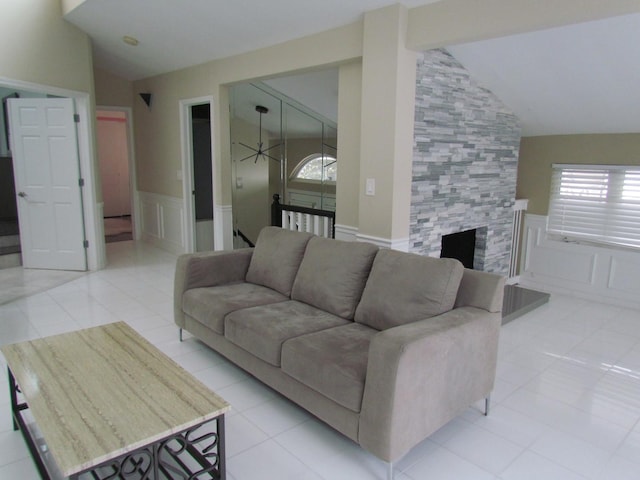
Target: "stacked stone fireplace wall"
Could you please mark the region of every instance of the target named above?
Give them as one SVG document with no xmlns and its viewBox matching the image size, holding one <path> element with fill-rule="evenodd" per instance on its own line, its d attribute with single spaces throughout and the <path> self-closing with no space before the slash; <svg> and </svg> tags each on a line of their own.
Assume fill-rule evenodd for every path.
<svg viewBox="0 0 640 480">
<path fill-rule="evenodd" d="M 418 54 L 410 230 L 410 251 L 425 255 L 440 256 L 442 235 L 478 228 L 474 264 L 475 269 L 508 275 L 509 268 L 518 156 L 520 140 L 520 128 L 518 120 L 495 95 L 480 86 L 460 64 L 445 50 L 439 49 Z"/>
</svg>

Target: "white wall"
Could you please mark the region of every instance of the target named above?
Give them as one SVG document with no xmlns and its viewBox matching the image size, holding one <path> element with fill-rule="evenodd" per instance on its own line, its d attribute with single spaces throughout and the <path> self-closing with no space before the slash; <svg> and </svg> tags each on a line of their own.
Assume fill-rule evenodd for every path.
<svg viewBox="0 0 640 480">
<path fill-rule="evenodd" d="M 112 111 L 97 111 L 97 149 L 101 180 L 104 209 L 104 217 L 131 215 L 131 204 L 128 149 L 126 116 L 124 112 Z"/>
</svg>

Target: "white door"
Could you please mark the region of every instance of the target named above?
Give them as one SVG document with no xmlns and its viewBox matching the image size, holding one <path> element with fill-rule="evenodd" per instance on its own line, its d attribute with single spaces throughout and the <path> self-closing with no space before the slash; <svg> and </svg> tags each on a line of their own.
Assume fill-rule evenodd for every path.
<svg viewBox="0 0 640 480">
<path fill-rule="evenodd" d="M 73 99 L 26 98 L 9 100 L 9 120 L 16 191 L 18 196 L 18 211 L 23 264 L 25 268 L 72 270 L 86 270 L 86 256 L 76 130 Z"/>
</svg>

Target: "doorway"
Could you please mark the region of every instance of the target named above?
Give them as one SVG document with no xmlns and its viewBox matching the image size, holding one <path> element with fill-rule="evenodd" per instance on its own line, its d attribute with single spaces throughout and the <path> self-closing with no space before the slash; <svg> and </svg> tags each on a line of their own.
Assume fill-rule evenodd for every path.
<svg viewBox="0 0 640 480">
<path fill-rule="evenodd" d="M 90 270 L 97 270 L 104 267 L 106 259 L 102 234 L 102 224 L 99 220 L 95 192 L 93 156 L 94 152 L 91 140 L 91 102 L 88 94 L 64 89 L 17 80 L 3 79 L 0 85 L 0 89 L 15 97 L 14 93 L 18 93 L 20 98 L 67 98 L 72 99 L 75 112 L 75 122 L 77 134 L 77 148 L 81 181 L 83 185 L 81 190 L 82 204 L 81 216 L 84 227 L 86 258 L 86 268 Z M 12 157 L 8 143 L 4 138 L 2 153 L 3 161 L 8 162 Z M 3 182 L 10 182 L 13 186 L 13 179 L 9 177 L 5 168 L 3 172 L 4 178 Z M 0 136 L 4 136 L 6 130 L 2 127 Z"/>
<path fill-rule="evenodd" d="M 192 155 L 193 177 L 193 196 L 195 220 L 195 251 L 209 251 L 214 249 L 213 200 L 213 182 L 211 136 L 211 105 L 207 103 L 191 106 Z"/>
<path fill-rule="evenodd" d="M 119 109 L 101 109 L 96 110 L 96 130 L 98 159 L 102 189 L 104 230 L 106 243 L 130 240 L 134 239 L 133 203 L 131 173 L 133 171 L 131 158 L 130 128 L 127 111 Z"/>
<path fill-rule="evenodd" d="M 218 238 L 221 231 L 220 218 L 214 214 L 215 210 L 214 178 L 215 166 L 213 151 L 213 124 L 211 112 L 213 103 L 212 97 L 203 97 L 180 101 L 183 159 L 183 167 L 178 175 L 182 175 L 185 218 L 186 245 L 189 252 L 206 251 L 217 249 L 222 249 Z"/>
</svg>

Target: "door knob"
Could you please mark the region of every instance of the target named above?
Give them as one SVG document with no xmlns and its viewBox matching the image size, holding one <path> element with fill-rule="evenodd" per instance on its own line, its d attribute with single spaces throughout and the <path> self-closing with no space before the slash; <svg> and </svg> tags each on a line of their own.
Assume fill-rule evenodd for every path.
<svg viewBox="0 0 640 480">
<path fill-rule="evenodd" d="M 18 196 L 23 198 L 27 197 L 27 194 L 26 193 L 21 191 L 21 192 L 18 193 Z"/>
</svg>

